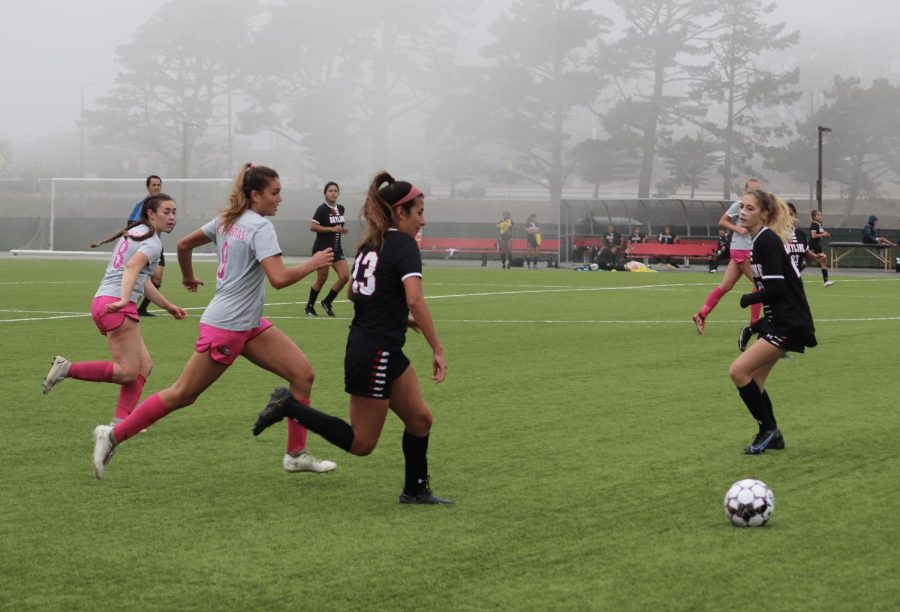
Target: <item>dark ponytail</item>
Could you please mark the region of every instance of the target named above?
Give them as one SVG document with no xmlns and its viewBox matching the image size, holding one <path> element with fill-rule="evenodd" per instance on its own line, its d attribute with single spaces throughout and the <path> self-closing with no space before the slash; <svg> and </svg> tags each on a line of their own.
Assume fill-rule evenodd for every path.
<svg viewBox="0 0 900 612">
<path fill-rule="evenodd" d="M 142 224 L 146 225 L 149 229 L 148 233 L 138 236 L 131 236 L 131 239 L 139 242 L 148 239 L 156 233 L 155 228 L 150 223 L 147 212 L 148 210 L 157 211 L 161 203 L 169 201 L 174 201 L 174 199 L 168 195 L 163 193 L 158 194 L 145 198 L 142 205 L 139 219 L 129 224 L 115 235 L 97 243 L 89 245 L 92 249 L 112 241 L 116 240 L 124 235 L 130 230 L 135 227 Z"/>
<path fill-rule="evenodd" d="M 406 212 L 410 211 L 417 197 L 421 196 L 421 191 L 409 182 L 397 181 L 386 171 L 381 171 L 374 176 L 368 190 L 366 200 L 360 215 L 365 218 L 368 223 L 358 246 L 371 245 L 377 250 L 381 248 L 384 236 L 388 229 L 394 225 L 394 209 L 403 208 Z"/>
</svg>

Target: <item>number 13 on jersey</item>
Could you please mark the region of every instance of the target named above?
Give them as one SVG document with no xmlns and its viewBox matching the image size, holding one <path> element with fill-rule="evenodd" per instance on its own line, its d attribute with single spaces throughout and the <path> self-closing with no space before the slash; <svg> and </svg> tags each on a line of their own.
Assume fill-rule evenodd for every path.
<svg viewBox="0 0 900 612">
<path fill-rule="evenodd" d="M 374 294 L 376 286 L 375 272 L 378 262 L 378 254 L 373 251 L 369 251 L 364 256 L 356 258 L 352 273 L 352 289 L 354 293 L 369 296 Z"/>
</svg>

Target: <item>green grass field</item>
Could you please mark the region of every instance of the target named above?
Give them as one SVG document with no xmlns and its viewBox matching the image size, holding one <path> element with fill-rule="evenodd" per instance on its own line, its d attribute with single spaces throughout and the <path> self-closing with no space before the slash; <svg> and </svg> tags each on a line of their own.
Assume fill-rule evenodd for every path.
<svg viewBox="0 0 900 612">
<path fill-rule="evenodd" d="M 106 345 L 86 313 L 106 262 L 0 260 L 2 491 L 0 498 L 0 609 L 36 609 L 581 610 L 681 610 L 763 608 L 783 610 L 888 610 L 900 603 L 900 481 L 897 353 L 900 324 L 900 276 L 835 276 L 836 285 L 825 290 L 815 270 L 804 275 L 821 345 L 774 368 L 768 385 L 788 449 L 751 458 L 741 453 L 756 429 L 726 374 L 746 312 L 738 308 L 738 289 L 725 297 L 699 337 L 689 319 L 719 278 L 702 273 L 643 274 L 426 266 L 425 288 L 450 364 L 448 380 L 437 387 L 428 381 L 429 352 L 422 337 L 411 334 L 407 348 L 436 419 L 429 454 L 434 491 L 458 501 L 453 508 L 401 507 L 397 503 L 403 476 L 399 420 L 390 418 L 376 453 L 366 459 L 349 456 L 311 434 L 310 451 L 340 463 L 337 471 L 323 476 L 283 472 L 284 426 L 253 439 L 249 429 L 278 379 L 241 360 L 193 406 L 175 413 L 119 448 L 102 482 L 93 478 L 91 431 L 111 418 L 118 387 L 68 380 L 43 397 L 39 385 L 56 353 L 77 360 L 108 359 Z M 350 305 L 336 302 L 339 319 L 306 319 L 301 313 L 309 282 L 281 291 L 269 290 L 266 315 L 297 341 L 317 368 L 313 405 L 346 418 L 342 363 Z M 182 322 L 162 315 L 141 324 L 156 365 L 144 395 L 173 382 L 193 348 L 199 315 L 212 290 L 194 296 L 181 290 L 171 265 L 163 290 L 194 316 Z M 731 483 L 746 476 L 765 480 L 777 495 L 774 519 L 762 529 L 733 528 L 722 513 L 722 498 Z M 200 276 L 213 280 L 212 264 L 199 264 Z"/>
</svg>

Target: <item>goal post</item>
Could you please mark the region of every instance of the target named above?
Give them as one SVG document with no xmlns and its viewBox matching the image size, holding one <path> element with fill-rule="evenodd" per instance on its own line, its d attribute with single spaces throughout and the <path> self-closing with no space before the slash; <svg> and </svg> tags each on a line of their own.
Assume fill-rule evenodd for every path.
<svg viewBox="0 0 900 612">
<path fill-rule="evenodd" d="M 21 213 L 32 217 L 31 231 L 24 229 L 19 240 L 19 251 L 26 250 L 37 252 L 78 251 L 85 250 L 89 244 L 102 239 L 122 228 L 134 205 L 146 195 L 146 178 L 55 178 L 40 179 L 41 190 L 46 198 L 43 207 Z M 163 180 L 163 192 L 173 197 L 178 205 L 178 216 L 181 233 L 176 225 L 175 237 L 197 224 L 191 220 L 207 220 L 218 214 L 227 200 L 233 179 L 175 179 Z"/>
</svg>

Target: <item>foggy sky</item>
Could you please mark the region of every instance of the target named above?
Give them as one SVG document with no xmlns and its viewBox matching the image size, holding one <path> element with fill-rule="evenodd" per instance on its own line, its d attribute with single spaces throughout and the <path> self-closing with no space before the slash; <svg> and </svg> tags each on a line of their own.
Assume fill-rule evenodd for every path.
<svg viewBox="0 0 900 612">
<path fill-rule="evenodd" d="M 164 4 L 167 0 L 84 0 L 78 3 L 67 0 L 0 0 L 0 17 L 4 26 L 4 33 L 0 40 L 0 80 L 3 84 L 0 105 L 0 140 L 27 142 L 53 135 L 76 132 L 82 86 L 86 108 L 93 108 L 94 99 L 110 91 L 117 71 L 113 56 L 117 46 L 132 41 L 134 32 Z M 811 29 L 840 31 L 873 23 L 895 23 L 900 27 L 900 11 L 897 0 L 858 0 L 854 2 L 831 0 L 778 0 L 777 20 L 787 22 L 788 28 L 804 31 Z M 509 0 L 485 0 L 482 14 L 495 16 L 499 8 L 509 4 Z M 358 0 L 362 2 L 375 2 L 379 0 Z"/>
</svg>

